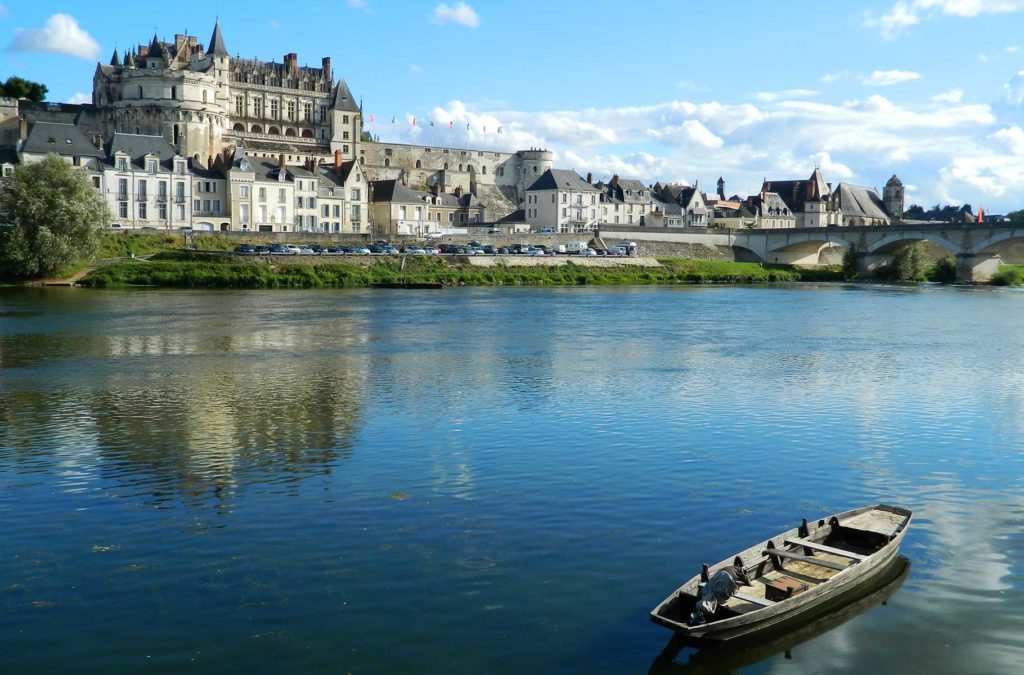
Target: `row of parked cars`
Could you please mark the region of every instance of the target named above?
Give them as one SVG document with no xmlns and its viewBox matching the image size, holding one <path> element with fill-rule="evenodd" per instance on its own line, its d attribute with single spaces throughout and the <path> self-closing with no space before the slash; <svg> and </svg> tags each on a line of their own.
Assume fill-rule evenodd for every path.
<svg viewBox="0 0 1024 675">
<path fill-rule="evenodd" d="M 565 246 L 555 247 L 544 245 L 516 244 L 506 247 L 488 246 L 475 241 L 466 244 L 410 245 L 399 248 L 385 241 L 379 241 L 367 246 L 326 246 L 319 244 L 306 245 L 284 244 L 263 245 L 239 244 L 234 248 L 234 253 L 240 255 L 392 255 L 400 254 L 411 255 L 508 255 L 551 256 L 562 254 L 589 256 L 620 254 L 610 250 L 608 252 L 586 247 L 581 247 L 565 250 Z"/>
</svg>

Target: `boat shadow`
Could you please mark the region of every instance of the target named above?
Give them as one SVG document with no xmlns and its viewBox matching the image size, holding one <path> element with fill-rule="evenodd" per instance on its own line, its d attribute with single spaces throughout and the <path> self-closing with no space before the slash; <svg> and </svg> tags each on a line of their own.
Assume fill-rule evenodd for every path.
<svg viewBox="0 0 1024 675">
<path fill-rule="evenodd" d="M 789 659 L 793 648 L 833 629 L 880 604 L 885 604 L 893 593 L 901 587 L 909 573 L 911 566 L 909 559 L 898 555 L 889 565 L 868 583 L 851 590 L 820 607 L 813 617 L 800 617 L 757 636 L 699 647 L 676 633 L 648 669 L 650 674 L 687 673 L 714 673 L 731 672 L 760 662 L 782 652 Z M 682 651 L 694 648 L 686 662 L 680 664 L 677 659 Z"/>
</svg>

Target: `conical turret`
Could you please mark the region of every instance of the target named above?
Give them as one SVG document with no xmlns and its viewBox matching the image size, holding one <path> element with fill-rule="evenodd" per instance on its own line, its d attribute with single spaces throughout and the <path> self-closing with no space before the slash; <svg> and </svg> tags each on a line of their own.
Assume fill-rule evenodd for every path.
<svg viewBox="0 0 1024 675">
<path fill-rule="evenodd" d="M 120 67 L 122 64 L 117 50 L 115 47 L 110 63 L 111 66 Z"/>
<path fill-rule="evenodd" d="M 230 56 L 226 48 L 219 24 L 219 21 L 217 21 L 214 28 L 212 36 L 211 36 L 207 53 L 217 56 Z"/>
</svg>

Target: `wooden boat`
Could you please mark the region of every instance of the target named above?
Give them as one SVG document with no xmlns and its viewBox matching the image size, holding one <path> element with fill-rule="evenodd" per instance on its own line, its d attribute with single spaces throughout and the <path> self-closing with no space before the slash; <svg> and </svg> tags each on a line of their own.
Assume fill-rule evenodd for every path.
<svg viewBox="0 0 1024 675">
<path fill-rule="evenodd" d="M 912 517 L 910 510 L 888 505 L 874 505 L 839 513 L 809 524 L 805 518 L 801 525 L 747 549 L 735 556 L 705 569 L 685 583 L 651 612 L 651 620 L 675 631 L 693 645 L 743 638 L 814 615 L 834 597 L 866 582 L 885 569 L 896 556 Z M 720 570 L 742 570 L 747 582 L 718 607 L 706 622 L 690 625 L 690 618 L 705 583 Z"/>
<path fill-rule="evenodd" d="M 732 673 L 761 662 L 779 653 L 785 653 L 787 659 L 800 659 L 791 652 L 797 647 L 880 605 L 885 605 L 891 596 L 902 586 L 911 568 L 910 560 L 898 555 L 887 567 L 869 580 L 833 597 L 813 615 L 785 630 L 786 624 L 779 624 L 779 631 L 771 630 L 761 631 L 746 639 L 707 643 L 691 654 L 686 662 L 675 662 L 682 649 L 692 646 L 679 634 L 674 634 L 666 647 L 650 666 L 649 673 L 662 675 L 686 673 L 692 675 L 700 673 Z"/>
</svg>

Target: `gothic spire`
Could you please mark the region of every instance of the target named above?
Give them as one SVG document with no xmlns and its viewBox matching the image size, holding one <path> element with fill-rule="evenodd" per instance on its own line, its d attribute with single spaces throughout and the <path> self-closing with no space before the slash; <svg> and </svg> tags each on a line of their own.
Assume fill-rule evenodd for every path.
<svg viewBox="0 0 1024 675">
<path fill-rule="evenodd" d="M 212 36 L 211 36 L 207 53 L 219 56 L 230 56 L 226 48 L 219 24 L 219 19 L 215 24 Z"/>
<path fill-rule="evenodd" d="M 115 47 L 110 63 L 111 67 L 112 66 L 118 67 L 122 65 L 117 49 Z"/>
</svg>

